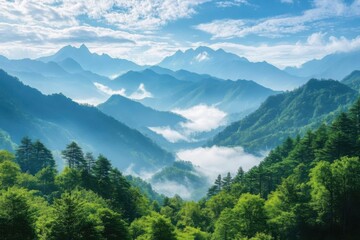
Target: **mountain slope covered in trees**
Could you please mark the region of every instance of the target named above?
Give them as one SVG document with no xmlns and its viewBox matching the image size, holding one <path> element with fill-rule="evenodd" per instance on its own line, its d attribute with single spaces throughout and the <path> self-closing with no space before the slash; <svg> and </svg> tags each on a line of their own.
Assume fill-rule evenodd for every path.
<svg viewBox="0 0 360 240">
<path fill-rule="evenodd" d="M 148 167 L 153 168 L 163 166 L 173 161 L 173 156 L 161 148 L 152 141 L 137 131 L 132 129 L 112 118 L 100 112 L 97 108 L 78 104 L 62 95 L 58 94 L 46 96 L 36 90 L 24 85 L 18 80 L 1 71 L 0 76 L 0 122 L 1 128 L 8 133 L 14 142 L 19 143 L 22 136 L 30 136 L 33 138 L 41 140 L 53 149 L 62 149 L 69 141 L 76 140 L 85 148 L 96 153 L 102 152 L 108 156 L 112 157 L 114 166 L 121 168 L 125 168 L 132 164 L 135 168 Z"/>
<path fill-rule="evenodd" d="M 184 239 L 197 240 L 239 239 L 252 240 L 306 240 L 326 239 L 330 240 L 343 239 L 356 240 L 360 233 L 360 158 L 360 98 L 350 109 L 348 113 L 340 113 L 331 124 L 321 126 L 314 131 L 308 131 L 304 137 L 289 138 L 276 148 L 257 166 L 245 173 L 240 167 L 235 177 L 228 174 L 217 178 L 213 187 L 209 189 L 207 197 L 197 202 L 183 200 L 178 196 L 163 199 L 162 203 L 155 201 L 151 202 L 136 187 L 132 187 L 119 171 L 113 167 L 108 159 L 101 155 L 95 157 L 89 153 L 84 154 L 79 146 L 73 142 L 67 145 L 62 154 L 68 165 L 61 173 L 57 173 L 51 153 L 41 142 L 23 138 L 15 155 L 5 151 L 0 151 L 0 234 L 5 239 L 126 239 L 180 240 Z"/>
<path fill-rule="evenodd" d="M 246 150 L 254 152 L 258 151 L 271 149 L 283 141 L 289 136 L 295 136 L 298 134 L 304 134 L 307 129 L 313 129 L 319 126 L 323 122 L 331 122 L 339 111 L 346 109 L 357 97 L 358 93 L 354 90 L 339 82 L 331 80 L 318 80 L 312 79 L 303 86 L 293 91 L 269 97 L 257 110 L 242 120 L 233 123 L 217 135 L 211 142 L 212 145 L 231 146 L 239 145 L 245 147 Z"/>
<path fill-rule="evenodd" d="M 356 71 L 354 71 L 343 79 L 342 82 L 344 84 L 358 91 L 360 91 L 360 71 L 358 70 Z"/>
</svg>

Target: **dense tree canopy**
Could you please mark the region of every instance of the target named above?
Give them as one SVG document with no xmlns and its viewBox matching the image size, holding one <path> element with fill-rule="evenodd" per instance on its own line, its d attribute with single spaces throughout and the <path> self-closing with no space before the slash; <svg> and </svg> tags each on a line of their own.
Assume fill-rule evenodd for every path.
<svg viewBox="0 0 360 240">
<path fill-rule="evenodd" d="M 74 142 L 69 144 L 62 154 L 68 165 L 58 174 L 51 152 L 40 142 L 25 137 L 14 154 L 0 150 L 0 235 L 2 239 L 106 239 L 169 240 L 173 239 L 222 240 L 239 239 L 254 240 L 319 239 L 357 239 L 360 233 L 360 109 L 360 101 L 357 101 L 348 113 L 341 113 L 331 125 L 322 124 L 316 131 L 308 131 L 303 137 L 287 138 L 283 144 L 273 149 L 261 163 L 245 173 L 241 167 L 233 178 L 230 173 L 216 178 L 206 197 L 196 202 L 184 201 L 179 196 L 163 197 L 154 193 L 150 186 L 133 177 L 124 177 L 120 171 L 112 166 L 110 161 L 103 154 L 95 157 L 91 154 L 84 154 L 80 146 Z"/>
</svg>

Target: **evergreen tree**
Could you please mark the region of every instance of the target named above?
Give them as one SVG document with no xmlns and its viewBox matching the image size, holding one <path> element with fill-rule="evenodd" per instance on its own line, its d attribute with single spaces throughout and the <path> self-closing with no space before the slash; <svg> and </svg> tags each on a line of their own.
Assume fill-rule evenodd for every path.
<svg viewBox="0 0 360 240">
<path fill-rule="evenodd" d="M 104 155 L 99 155 L 97 159 L 93 168 L 93 173 L 96 183 L 97 188 L 97 192 L 102 196 L 106 198 L 109 198 L 111 193 L 111 189 L 110 172 L 112 169 L 111 164 L 108 159 L 103 156 Z"/>
<path fill-rule="evenodd" d="M 31 161 L 29 172 L 34 175 L 35 174 L 43 168 L 47 167 L 54 168 L 55 166 L 55 161 L 53 158 L 51 151 L 46 148 L 40 141 L 35 141 L 32 145 L 33 150 L 32 153 L 33 154 L 32 159 L 32 163 Z"/>
<path fill-rule="evenodd" d="M 222 179 L 222 185 L 223 189 L 226 189 L 224 190 L 229 191 L 231 186 L 232 180 L 232 178 L 230 172 L 228 172 L 226 177 Z"/>
<path fill-rule="evenodd" d="M 243 183 L 245 173 L 242 167 L 239 167 L 239 168 L 236 175 L 233 180 L 234 183 Z"/>
<path fill-rule="evenodd" d="M 31 210 L 30 206 L 28 202 L 29 201 L 26 190 L 22 189 L 14 188 L 10 188 L 4 192 L 0 192 L 0 238 L 6 240 L 31 240 L 35 239 L 35 235 L 33 214 Z"/>
<path fill-rule="evenodd" d="M 159 217 L 154 219 L 151 225 L 151 232 L 150 239 L 153 240 L 177 240 L 176 235 L 174 230 L 174 226 L 167 220 L 163 217 L 161 216 Z"/>
<path fill-rule="evenodd" d="M 95 240 L 100 238 L 100 233 L 97 227 L 98 223 L 94 219 L 90 218 L 85 208 L 84 204 L 85 204 L 84 200 L 80 199 L 79 195 L 69 192 L 62 194 L 60 199 L 55 200 L 54 207 L 54 221 L 52 221 L 52 226 L 50 227 L 51 233 L 52 238 L 56 239 L 77 240 L 89 240 L 93 239 Z"/>
<path fill-rule="evenodd" d="M 217 189 L 217 192 L 220 192 L 222 189 L 222 178 L 220 174 L 219 174 L 216 180 L 215 179 L 215 183 L 214 183 Z"/>
<path fill-rule="evenodd" d="M 341 113 L 339 117 L 334 121 L 331 127 L 331 132 L 329 133 L 329 137 L 326 143 L 324 148 L 321 152 L 320 156 L 320 160 L 333 161 L 342 157 L 343 156 L 353 156 L 356 152 L 356 142 L 357 138 L 356 135 L 356 131 L 354 131 L 354 126 L 353 122 L 346 113 Z"/>
<path fill-rule="evenodd" d="M 16 151 L 16 161 L 19 165 L 20 166 L 22 171 L 25 172 L 29 171 L 31 168 L 31 163 L 33 159 L 33 145 L 31 139 L 27 137 L 24 137 L 21 141 L 20 145 L 19 146 Z"/>
<path fill-rule="evenodd" d="M 94 166 L 96 161 L 92 153 L 91 152 L 87 152 L 85 155 L 85 157 L 84 157 L 86 162 L 87 170 L 88 173 L 91 173 L 92 169 Z"/>
<path fill-rule="evenodd" d="M 69 143 L 66 148 L 62 153 L 63 158 L 66 159 L 67 163 L 70 168 L 79 169 L 86 169 L 86 162 L 84 158 L 84 155 L 82 149 L 74 142 Z"/>
</svg>

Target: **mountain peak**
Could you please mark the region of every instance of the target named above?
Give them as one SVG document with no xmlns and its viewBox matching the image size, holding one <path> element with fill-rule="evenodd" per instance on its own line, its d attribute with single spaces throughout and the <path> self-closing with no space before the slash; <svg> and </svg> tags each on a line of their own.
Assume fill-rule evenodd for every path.
<svg viewBox="0 0 360 240">
<path fill-rule="evenodd" d="M 215 52 L 213 49 L 205 46 L 200 46 L 196 48 L 195 51 L 196 52 L 203 52 L 205 51 L 210 52 Z"/>
<path fill-rule="evenodd" d="M 88 50 L 87 46 L 85 44 L 81 44 L 80 49 L 84 49 Z"/>
</svg>

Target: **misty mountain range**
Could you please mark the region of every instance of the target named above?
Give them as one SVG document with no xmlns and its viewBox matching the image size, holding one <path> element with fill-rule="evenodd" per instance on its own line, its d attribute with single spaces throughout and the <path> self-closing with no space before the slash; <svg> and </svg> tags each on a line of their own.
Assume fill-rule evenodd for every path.
<svg viewBox="0 0 360 240">
<path fill-rule="evenodd" d="M 66 46 L 53 55 L 36 59 L 11 60 L 0 56 L 0 68 L 17 77 L 30 88 L 24 85 L 2 71 L 1 78 L 2 90 L 0 98 L 4 99 L 1 106 L 3 116 L 0 128 L 0 145 L 7 149 L 14 149 L 24 135 L 40 139 L 54 149 L 60 150 L 71 140 L 79 141 L 87 150 L 95 152 L 100 148 L 123 169 L 129 167 L 132 163 L 156 168 L 171 163 L 175 158 L 169 151 L 200 146 L 216 136 L 210 143 L 227 146 L 244 146 L 250 151 L 259 151 L 271 147 L 287 136 L 302 133 L 309 127 L 309 123 L 327 121 L 340 109 L 346 108 L 356 97 L 359 89 L 358 71 L 346 76 L 354 70 L 359 69 L 359 52 L 332 54 L 320 60 L 314 60 L 304 64 L 298 68 L 288 68 L 281 70 L 266 62 L 256 63 L 220 49 L 216 51 L 206 46 L 179 52 L 167 57 L 156 66 L 141 66 L 128 60 L 113 58 L 108 55 L 91 53 L 85 45 L 78 47 Z M 197 111 L 207 108 L 217 111 L 221 116 L 214 126 L 198 131 L 195 126 L 205 120 L 193 118 Z M 303 123 L 290 122 L 291 116 L 304 114 L 302 108 L 296 108 L 290 104 L 296 102 L 310 113 Z M 333 78 L 337 80 L 347 77 L 342 82 L 350 87 L 333 81 L 318 83 L 314 80 L 298 88 L 313 76 L 320 78 Z M 80 105 L 74 102 L 100 104 L 96 107 Z M 47 96 L 29 87 L 35 87 L 45 94 L 53 94 Z M 296 88 L 293 92 L 281 92 L 276 90 L 287 90 Z M 105 145 L 101 140 L 104 136 L 107 140 Z M 310 101 L 314 95 L 322 96 Z M 290 107 L 281 108 L 285 103 Z M 247 138 L 251 131 L 252 139 Z M 313 85 L 322 87 L 312 89 Z M 286 131 L 279 126 L 286 126 Z M 231 122 L 235 123 L 225 128 Z"/>
</svg>

